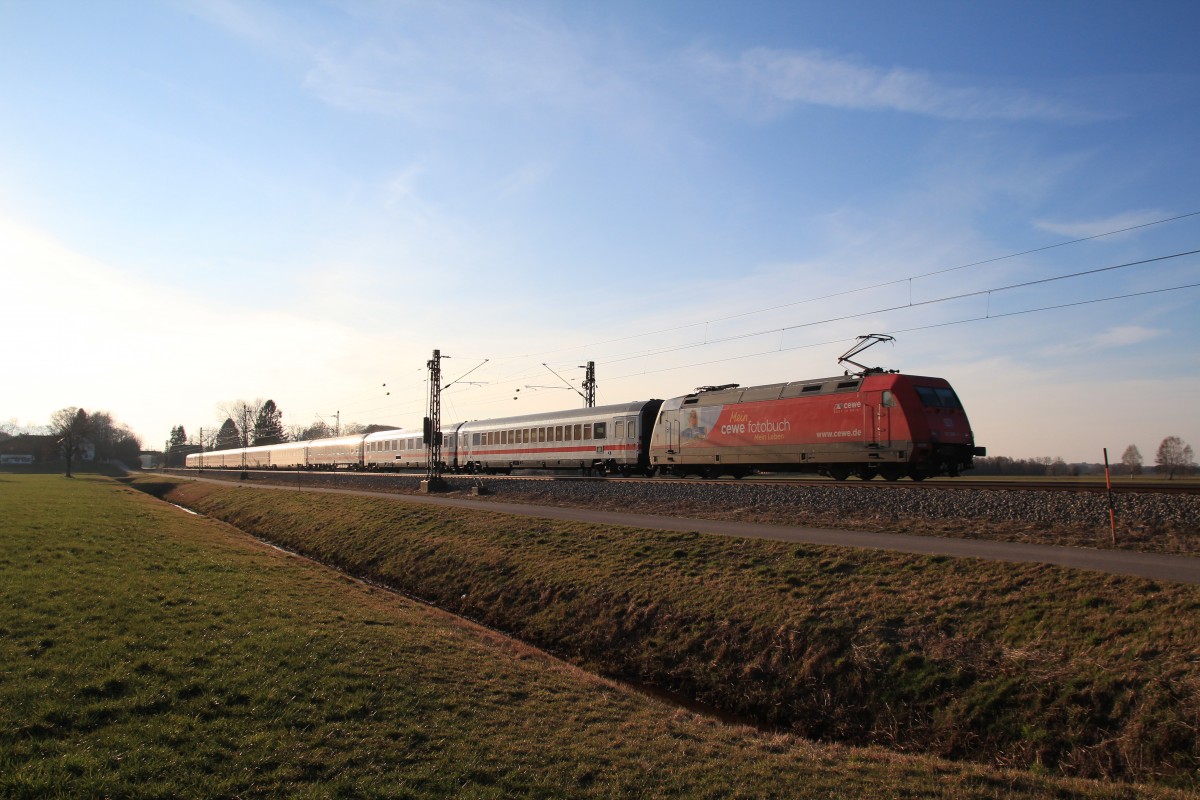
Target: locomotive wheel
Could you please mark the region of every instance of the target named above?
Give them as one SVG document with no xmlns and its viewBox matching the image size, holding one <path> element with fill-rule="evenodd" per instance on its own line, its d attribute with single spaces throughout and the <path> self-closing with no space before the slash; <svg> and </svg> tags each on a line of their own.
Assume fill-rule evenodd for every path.
<svg viewBox="0 0 1200 800">
<path fill-rule="evenodd" d="M 858 476 L 861 480 L 868 481 L 873 479 L 877 473 L 869 468 L 865 467 L 858 470 Z"/>
<path fill-rule="evenodd" d="M 844 481 L 850 476 L 850 469 L 848 466 L 838 465 L 829 468 L 829 474 L 835 481 Z"/>
<path fill-rule="evenodd" d="M 886 481 L 895 481 L 902 477 L 903 473 L 900 467 L 895 465 L 886 465 L 881 468 L 880 473 Z"/>
</svg>

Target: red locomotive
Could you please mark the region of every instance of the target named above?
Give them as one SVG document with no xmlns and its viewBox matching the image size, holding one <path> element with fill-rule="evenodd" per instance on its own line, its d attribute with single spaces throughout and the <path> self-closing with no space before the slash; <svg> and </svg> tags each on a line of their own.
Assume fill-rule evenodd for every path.
<svg viewBox="0 0 1200 800">
<path fill-rule="evenodd" d="M 879 475 L 890 481 L 906 476 L 916 480 L 939 475 L 954 476 L 973 465 L 973 457 L 985 455 L 985 448 L 976 447 L 968 419 L 957 395 L 946 380 L 864 368 L 862 372 L 832 378 L 740 388 L 735 385 L 702 387 L 694 393 L 666 400 L 660 408 L 649 450 L 651 466 L 664 473 L 743 476 L 753 471 L 814 472 L 842 480 L 854 474 L 865 480 Z M 888 336 L 862 336 L 858 345 L 838 360 L 860 366 L 849 357 Z"/>
</svg>

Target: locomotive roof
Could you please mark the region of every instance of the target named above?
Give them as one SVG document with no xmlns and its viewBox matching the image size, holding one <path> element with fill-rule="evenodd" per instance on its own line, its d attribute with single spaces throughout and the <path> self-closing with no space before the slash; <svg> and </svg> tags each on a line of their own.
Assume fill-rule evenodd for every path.
<svg viewBox="0 0 1200 800">
<path fill-rule="evenodd" d="M 945 379 L 902 374 L 895 372 L 886 373 L 850 374 L 821 378 L 746 387 L 731 385 L 719 387 L 702 387 L 694 392 L 669 399 L 663 402 L 662 410 L 674 410 L 686 405 L 712 405 L 796 397 L 801 396 L 857 391 L 866 380 L 889 379 L 892 384 L 897 380 L 922 380 L 944 385 Z"/>
</svg>

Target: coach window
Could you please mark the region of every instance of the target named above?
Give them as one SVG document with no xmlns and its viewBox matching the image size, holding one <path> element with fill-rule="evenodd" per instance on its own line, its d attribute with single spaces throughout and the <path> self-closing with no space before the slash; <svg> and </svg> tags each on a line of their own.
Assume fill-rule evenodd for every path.
<svg viewBox="0 0 1200 800">
<path fill-rule="evenodd" d="M 594 438 L 598 440 L 604 440 L 606 437 L 606 422 L 595 423 L 594 432 Z"/>
<path fill-rule="evenodd" d="M 637 424 L 635 420 L 630 419 L 628 423 L 627 429 L 628 437 L 631 440 L 636 439 L 636 428 Z"/>
<path fill-rule="evenodd" d="M 574 435 L 573 440 L 578 441 L 582 439 L 582 433 L 580 424 L 576 424 L 574 427 Z"/>
<path fill-rule="evenodd" d="M 618 442 L 624 438 L 624 421 L 615 421 L 614 426 L 614 437 Z"/>
<path fill-rule="evenodd" d="M 586 441 L 592 439 L 592 425 L 589 423 L 583 425 L 583 434 L 582 438 Z"/>
<path fill-rule="evenodd" d="M 538 442 L 543 444 L 546 440 L 546 428 L 537 428 L 538 438 Z"/>
<path fill-rule="evenodd" d="M 553 440 L 557 442 L 562 440 L 562 426 L 555 426 L 554 431 L 554 436 Z"/>
</svg>

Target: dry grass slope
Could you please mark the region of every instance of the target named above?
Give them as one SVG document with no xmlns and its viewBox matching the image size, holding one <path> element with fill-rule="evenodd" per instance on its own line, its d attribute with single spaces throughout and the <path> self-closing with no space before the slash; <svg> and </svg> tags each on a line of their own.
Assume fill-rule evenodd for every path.
<svg viewBox="0 0 1200 800">
<path fill-rule="evenodd" d="M 384 500 L 184 484 L 166 495 L 260 536 L 486 623 L 599 672 L 680 693 L 727 712 L 817 739 L 890 748 L 1074 776 L 1160 782 L 1195 789 L 1200 783 L 1200 661 L 1200 588 L 1036 566 L 1003 564 L 535 521 L 480 512 L 441 510 Z"/>
</svg>

